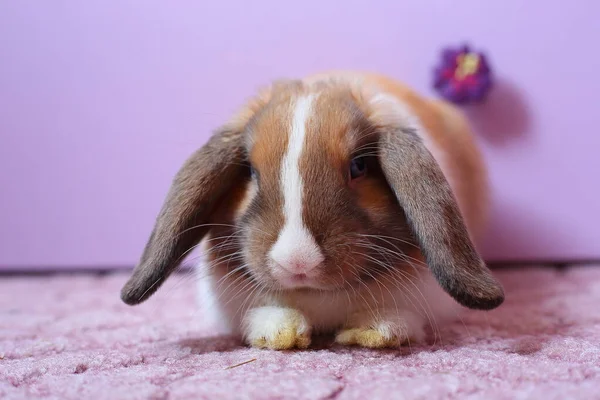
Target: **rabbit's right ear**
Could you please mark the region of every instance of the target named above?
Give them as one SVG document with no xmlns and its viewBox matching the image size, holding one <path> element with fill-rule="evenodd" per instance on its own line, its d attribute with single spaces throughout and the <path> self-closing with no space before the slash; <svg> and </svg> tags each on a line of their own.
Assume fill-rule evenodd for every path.
<svg viewBox="0 0 600 400">
<path fill-rule="evenodd" d="M 471 240 L 452 190 L 437 162 L 425 145 L 415 129 L 392 126 L 383 129 L 380 136 L 380 162 L 384 173 L 401 206 L 414 233 L 424 256 L 431 271 L 443 289 L 462 305 L 474 309 L 494 309 L 504 302 L 504 293 L 502 285 L 494 277 L 477 251 Z"/>
<path fill-rule="evenodd" d="M 232 185 L 240 182 L 248 172 L 245 162 L 244 138 L 242 130 L 231 128 L 223 128 L 215 133 L 204 146 L 194 153 L 184 164 L 178 172 L 163 205 L 139 263 L 134 270 L 132 275 L 121 291 L 121 300 L 130 305 L 141 303 L 153 294 L 181 262 L 184 255 L 206 235 L 210 228 L 206 225 L 211 215 L 227 194 Z"/>
</svg>

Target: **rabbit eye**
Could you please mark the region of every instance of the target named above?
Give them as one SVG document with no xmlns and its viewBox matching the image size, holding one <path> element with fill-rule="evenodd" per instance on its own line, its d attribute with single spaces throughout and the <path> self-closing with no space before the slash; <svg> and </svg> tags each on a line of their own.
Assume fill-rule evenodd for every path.
<svg viewBox="0 0 600 400">
<path fill-rule="evenodd" d="M 257 180 L 259 176 L 257 171 L 251 164 L 250 166 L 250 171 L 251 179 L 256 180 Z"/>
<path fill-rule="evenodd" d="M 356 157 L 351 161 L 350 168 L 350 178 L 352 179 L 356 179 L 365 175 L 367 171 L 367 167 L 365 158 L 363 157 Z"/>
</svg>

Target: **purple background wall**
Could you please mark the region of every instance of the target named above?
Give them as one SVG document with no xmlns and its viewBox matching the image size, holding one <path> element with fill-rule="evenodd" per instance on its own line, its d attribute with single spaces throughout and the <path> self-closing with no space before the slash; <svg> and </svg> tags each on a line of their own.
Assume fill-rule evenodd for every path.
<svg viewBox="0 0 600 400">
<path fill-rule="evenodd" d="M 493 224 L 484 251 L 489 260 L 532 259 L 599 258 L 598 151 L 600 145 L 599 74 L 600 3 L 590 0 L 569 3 L 548 0 L 460 1 L 326 1 L 312 0 L 291 3 L 280 1 L 108 1 L 104 0 L 31 2 L 8 0 L 0 2 L 0 263 L 4 268 L 128 266 L 136 262 L 172 177 L 184 158 L 255 89 L 275 77 L 297 76 L 329 68 L 373 69 L 402 79 L 429 94 L 430 70 L 441 46 L 468 40 L 488 52 L 501 82 L 485 107 L 469 111 L 482 141 L 491 170 L 494 190 Z"/>
</svg>

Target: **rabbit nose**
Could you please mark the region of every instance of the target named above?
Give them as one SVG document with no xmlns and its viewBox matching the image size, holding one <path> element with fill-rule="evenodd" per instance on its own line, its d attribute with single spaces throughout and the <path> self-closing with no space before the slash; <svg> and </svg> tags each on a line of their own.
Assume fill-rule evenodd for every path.
<svg viewBox="0 0 600 400">
<path fill-rule="evenodd" d="M 290 273 L 296 275 L 304 275 L 315 269 L 321 262 L 321 260 L 315 259 L 311 260 L 290 258 L 285 259 L 277 258 L 273 257 L 273 261 L 280 267 Z"/>
<path fill-rule="evenodd" d="M 308 230 L 300 225 L 288 224 L 284 228 L 270 250 L 269 253 L 270 258 L 283 270 L 295 275 L 308 273 L 315 270 L 317 266 L 324 262 L 325 258 L 320 248 Z"/>
</svg>

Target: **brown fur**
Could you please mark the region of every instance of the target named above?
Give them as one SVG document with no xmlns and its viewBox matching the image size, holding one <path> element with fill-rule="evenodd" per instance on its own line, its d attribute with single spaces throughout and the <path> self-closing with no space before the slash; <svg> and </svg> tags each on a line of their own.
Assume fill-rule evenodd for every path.
<svg viewBox="0 0 600 400">
<path fill-rule="evenodd" d="M 230 187 L 230 183 L 242 181 L 245 172 L 241 163 L 243 159 L 243 145 L 241 133 L 235 130 L 222 129 L 214 134 L 207 144 L 190 157 L 176 176 L 139 263 L 130 279 L 122 289 L 121 296 L 124 302 L 128 304 L 140 303 L 152 295 L 179 264 L 184 254 L 195 245 L 211 228 L 206 224 L 220 203 L 226 200 Z"/>
<path fill-rule="evenodd" d="M 305 188 L 302 218 L 326 258 L 320 267 L 322 288 L 335 290 L 386 274 L 395 268 L 410 270 L 416 260 L 425 260 L 442 287 L 464 306 L 475 308 L 494 308 L 503 301 L 503 292 L 477 253 L 470 237 L 480 220 L 485 173 L 472 139 L 461 117 L 448 106 L 423 99 L 397 82 L 376 75 L 335 73 L 298 81 L 282 81 L 263 91 L 242 110 L 225 129 L 220 131 L 184 165 L 176 178 L 139 265 L 121 293 L 123 300 L 129 304 L 141 302 L 151 295 L 178 264 L 187 250 L 210 232 L 213 247 L 209 249 L 213 262 L 229 256 L 228 263 L 215 263 L 220 275 L 245 263 L 246 267 L 238 273 L 267 288 L 280 289 L 269 268 L 268 253 L 284 223 L 280 177 L 281 163 L 286 150 L 294 101 L 309 93 L 319 93 L 306 128 L 307 134 L 299 166 Z M 383 90 L 407 106 L 420 120 L 427 140 L 449 157 L 452 170 L 442 169 L 414 129 L 399 125 L 393 113 L 387 113 L 370 103 L 374 90 Z M 350 162 L 357 155 L 366 155 L 368 170 L 366 177 L 350 182 L 348 173 Z M 452 174 L 454 186 L 448 184 L 446 173 Z M 220 227 L 205 226 L 206 222 L 219 223 Z M 250 166 L 257 172 L 250 181 Z M 345 76 L 351 78 L 344 82 L 337 79 Z"/>
<path fill-rule="evenodd" d="M 477 240 L 485 227 L 487 208 L 487 170 L 468 123 L 464 115 L 451 105 L 441 100 L 432 100 L 426 99 L 416 93 L 412 89 L 398 81 L 383 75 L 367 72 L 332 71 L 313 75 L 305 79 L 309 82 L 344 79 L 355 83 L 351 85 L 356 102 L 365 104 L 365 87 L 371 85 L 388 93 L 409 107 L 411 112 L 415 114 L 425 129 L 424 134 L 438 147 L 452 158 L 443 168 L 444 173 L 454 175 L 454 192 L 473 239 Z M 379 120 L 375 122 L 385 125 L 386 121 Z"/>
</svg>

